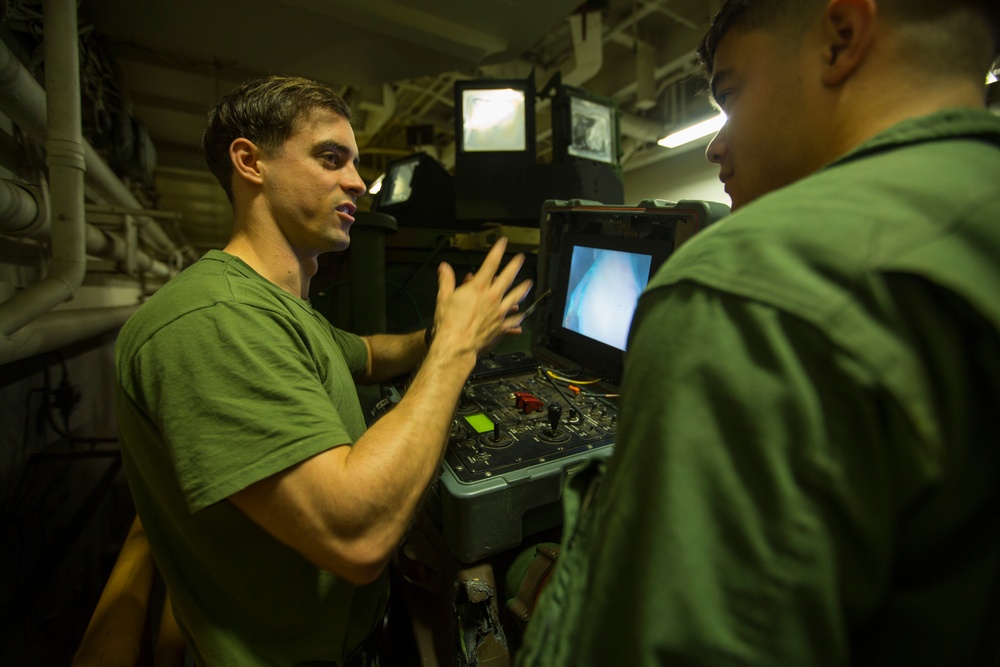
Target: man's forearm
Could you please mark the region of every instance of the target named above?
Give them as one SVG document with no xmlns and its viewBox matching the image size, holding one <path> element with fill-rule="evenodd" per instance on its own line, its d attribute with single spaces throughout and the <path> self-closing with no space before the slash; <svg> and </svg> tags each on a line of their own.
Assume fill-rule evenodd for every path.
<svg viewBox="0 0 1000 667">
<path fill-rule="evenodd" d="M 363 337 L 367 343 L 370 351 L 370 363 L 366 373 L 356 379 L 362 384 L 370 384 L 386 381 L 415 370 L 428 352 L 423 329 L 412 333 L 398 335 L 378 334 Z"/>
<path fill-rule="evenodd" d="M 349 450 L 344 465 L 344 484 L 353 489 L 349 495 L 356 508 L 355 518 L 367 513 L 365 519 L 357 524 L 366 526 L 363 532 L 373 553 L 381 553 L 385 559 L 402 538 L 427 488 L 437 471 L 447 442 L 447 436 L 462 387 L 475 362 L 475 355 L 458 355 L 449 352 L 428 355 L 400 403 L 371 427 Z"/>
<path fill-rule="evenodd" d="M 452 418 L 461 388 L 475 361 L 475 353 L 456 351 L 452 345 L 429 353 L 401 402 L 369 429 L 351 446 L 334 447 L 255 484 L 230 497 L 231 501 L 275 537 L 303 554 L 312 563 L 362 585 L 375 579 L 402 538 L 440 464 Z"/>
<path fill-rule="evenodd" d="M 232 495 L 231 500 L 266 530 L 316 564 L 356 583 L 366 583 L 378 576 L 409 524 L 426 489 L 438 469 L 459 395 L 479 353 L 502 335 L 517 330 L 521 318 L 512 314 L 531 286 L 530 280 L 510 288 L 525 258 L 519 254 L 501 270 L 500 265 L 507 241 L 503 238 L 491 248 L 479 272 L 456 288 L 454 272 L 445 262 L 438 267 L 439 289 L 435 309 L 434 341 L 428 348 L 423 330 L 402 336 L 379 335 L 363 338 L 369 350 L 368 371 L 355 375 L 357 381 L 388 379 L 421 365 L 406 394 L 396 407 L 376 422 L 354 444 L 331 442 L 331 448 Z"/>
</svg>

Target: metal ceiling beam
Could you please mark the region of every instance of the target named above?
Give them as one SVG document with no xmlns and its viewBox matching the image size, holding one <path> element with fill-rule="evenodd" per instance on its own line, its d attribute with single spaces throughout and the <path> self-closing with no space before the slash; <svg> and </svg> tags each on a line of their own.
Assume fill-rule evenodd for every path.
<svg viewBox="0 0 1000 667">
<path fill-rule="evenodd" d="M 474 62 L 478 62 L 491 55 L 502 53 L 508 49 L 508 41 L 493 34 L 464 25 L 444 15 L 425 11 L 391 0 L 381 0 L 375 3 L 368 0 L 278 0 L 283 3 L 318 14 L 342 19 L 346 15 L 350 15 L 352 22 L 360 21 L 371 30 L 389 33 L 398 38 L 404 38 L 413 43 Z"/>
</svg>

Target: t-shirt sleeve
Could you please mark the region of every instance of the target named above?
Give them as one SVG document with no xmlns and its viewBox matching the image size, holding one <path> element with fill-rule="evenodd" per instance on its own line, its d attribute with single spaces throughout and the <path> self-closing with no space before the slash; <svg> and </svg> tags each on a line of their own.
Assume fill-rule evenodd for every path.
<svg viewBox="0 0 1000 667">
<path fill-rule="evenodd" d="M 368 361 L 368 348 L 359 336 L 336 328 L 331 325 L 330 329 L 336 343 L 342 352 L 349 371 L 353 375 L 365 369 Z"/>
<path fill-rule="evenodd" d="M 141 400 L 156 417 L 190 510 L 196 511 L 221 500 L 251 484 L 329 448 L 352 441 L 322 381 L 331 369 L 322 367 L 332 357 L 335 362 L 344 363 L 340 355 L 322 355 L 313 347 L 317 345 L 293 319 L 279 312 L 241 304 L 221 303 L 186 314 L 157 332 L 138 354 L 134 371 Z M 334 337 L 352 364 L 364 363 L 364 343 L 346 335 Z"/>
</svg>

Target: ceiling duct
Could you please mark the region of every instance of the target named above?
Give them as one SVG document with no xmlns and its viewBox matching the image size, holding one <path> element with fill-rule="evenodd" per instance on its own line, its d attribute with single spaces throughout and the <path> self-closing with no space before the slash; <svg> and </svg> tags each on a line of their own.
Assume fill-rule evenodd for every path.
<svg viewBox="0 0 1000 667">
<path fill-rule="evenodd" d="M 562 82 L 567 85 L 574 86 L 580 86 L 591 79 L 599 73 L 603 65 L 603 21 L 601 13 L 596 11 L 583 14 L 572 14 L 569 19 L 574 58 L 573 66 L 571 70 L 562 74 Z"/>
<path fill-rule="evenodd" d="M 384 84 L 380 87 L 381 99 L 377 101 L 364 99 L 356 105 L 358 110 L 365 112 L 365 117 L 361 128 L 356 129 L 358 144 L 365 147 L 376 135 L 393 117 L 397 108 L 396 94 L 391 85 Z"/>
</svg>

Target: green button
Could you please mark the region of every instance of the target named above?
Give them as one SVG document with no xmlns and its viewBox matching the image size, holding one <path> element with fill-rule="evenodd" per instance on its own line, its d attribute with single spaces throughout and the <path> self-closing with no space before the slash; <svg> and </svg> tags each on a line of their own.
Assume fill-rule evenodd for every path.
<svg viewBox="0 0 1000 667">
<path fill-rule="evenodd" d="M 494 423 L 484 414 L 480 413 L 480 414 L 465 416 L 466 420 L 473 429 L 478 433 L 486 433 L 494 431 Z"/>
</svg>

